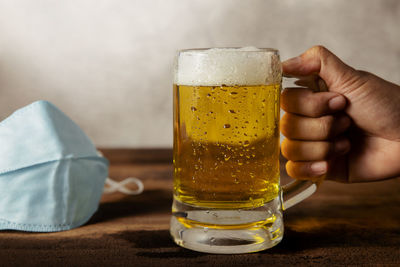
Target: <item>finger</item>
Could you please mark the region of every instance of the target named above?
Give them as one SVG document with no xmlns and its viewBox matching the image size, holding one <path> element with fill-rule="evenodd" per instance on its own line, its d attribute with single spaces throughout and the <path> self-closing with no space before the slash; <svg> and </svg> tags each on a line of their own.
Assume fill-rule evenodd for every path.
<svg viewBox="0 0 400 267">
<path fill-rule="evenodd" d="M 319 76 L 315 75 L 311 75 L 309 76 L 303 77 L 293 83 L 299 86 L 310 88 L 312 91 L 317 92 L 323 92 L 328 91 L 328 88 L 326 84 Z"/>
<path fill-rule="evenodd" d="M 317 118 L 312 118 L 300 116 L 290 113 L 285 113 L 282 117 L 280 125 L 282 134 L 288 138 L 298 140 L 321 141 L 327 140 L 337 136 L 347 130 L 351 124 L 351 121 L 349 117 L 343 114 L 336 116 L 329 115 Z"/>
<path fill-rule="evenodd" d="M 355 70 L 341 61 L 340 59 L 323 46 L 314 46 L 308 50 L 298 57 L 292 58 L 286 61 L 282 64 L 284 74 L 291 76 L 305 76 L 315 74 L 319 75 L 326 83 L 328 87 L 334 86 L 338 82 L 348 79 L 353 76 Z"/>
<path fill-rule="evenodd" d="M 350 143 L 348 139 L 342 137 L 332 142 L 320 141 L 300 141 L 296 140 L 286 139 L 282 142 L 281 147 L 282 155 L 287 159 L 293 161 L 319 161 L 347 153 L 350 149 Z"/>
<path fill-rule="evenodd" d="M 328 171 L 328 162 L 326 161 L 303 162 L 300 162 L 288 161 L 286 164 L 286 168 L 287 174 L 291 177 L 295 179 L 304 180 L 312 180 L 316 178 L 320 178 L 326 175 Z"/>
<path fill-rule="evenodd" d="M 310 90 L 306 88 L 285 88 L 281 96 L 281 108 L 287 112 L 310 117 L 318 117 L 338 111 L 344 109 L 346 105 L 346 101 L 345 97 L 337 93 L 329 92 L 321 92 L 315 93 Z"/>
</svg>

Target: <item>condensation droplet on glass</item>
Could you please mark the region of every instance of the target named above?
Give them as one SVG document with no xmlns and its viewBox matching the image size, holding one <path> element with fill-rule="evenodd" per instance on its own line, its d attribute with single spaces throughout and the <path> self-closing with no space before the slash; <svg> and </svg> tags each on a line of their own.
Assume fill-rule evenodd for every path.
<svg viewBox="0 0 400 267">
<path fill-rule="evenodd" d="M 232 126 L 229 124 L 224 124 L 223 128 L 230 128 Z"/>
<path fill-rule="evenodd" d="M 230 108 L 229 113 L 235 113 L 235 111 L 231 109 Z"/>
<path fill-rule="evenodd" d="M 192 106 L 191 109 L 193 112 L 197 110 L 196 108 Z"/>
<path fill-rule="evenodd" d="M 250 142 L 247 140 L 245 140 L 243 144 L 243 146 L 245 146 L 246 147 L 250 145 Z"/>
</svg>

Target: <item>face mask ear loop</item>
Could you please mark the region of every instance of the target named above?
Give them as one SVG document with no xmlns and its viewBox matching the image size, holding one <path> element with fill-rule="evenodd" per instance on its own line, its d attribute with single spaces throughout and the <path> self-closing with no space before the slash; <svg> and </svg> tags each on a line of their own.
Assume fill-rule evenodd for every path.
<svg viewBox="0 0 400 267">
<path fill-rule="evenodd" d="M 144 186 L 141 180 L 137 178 L 133 177 L 129 177 L 119 182 L 107 177 L 105 184 L 109 186 L 104 188 L 104 193 L 108 194 L 113 193 L 118 191 L 119 192 L 129 195 L 138 195 L 142 193 L 144 189 Z M 129 184 L 135 184 L 138 188 L 135 190 L 130 189 L 125 186 Z"/>
<path fill-rule="evenodd" d="M 129 195 L 138 195 L 142 193 L 144 189 L 144 186 L 141 180 L 137 178 L 133 177 L 129 177 L 119 182 L 114 180 L 109 177 L 108 176 L 105 182 L 106 186 L 108 187 L 104 187 L 104 193 L 107 194 L 113 193 L 118 191 L 119 192 Z M 138 187 L 137 188 L 136 190 L 132 190 L 124 186 L 128 184 L 134 184 Z M 99 156 L 103 156 L 103 153 L 97 149 L 97 153 Z"/>
</svg>

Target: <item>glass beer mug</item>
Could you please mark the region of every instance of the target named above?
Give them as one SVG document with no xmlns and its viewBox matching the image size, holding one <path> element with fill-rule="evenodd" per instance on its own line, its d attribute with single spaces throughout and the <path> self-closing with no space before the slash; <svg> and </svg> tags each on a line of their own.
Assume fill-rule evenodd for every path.
<svg viewBox="0 0 400 267">
<path fill-rule="evenodd" d="M 307 181 L 296 181 L 280 187 L 279 163 L 280 141 L 279 125 L 280 113 L 280 97 L 282 74 L 278 50 L 247 47 L 245 48 L 220 48 L 183 50 L 178 52 L 174 68 L 174 140 L 173 156 L 174 168 L 174 193 L 170 231 L 175 242 L 182 247 L 203 252 L 229 254 L 255 252 L 269 248 L 279 243 L 283 236 L 282 210 L 289 208 L 312 194 L 316 189 L 316 185 Z"/>
</svg>

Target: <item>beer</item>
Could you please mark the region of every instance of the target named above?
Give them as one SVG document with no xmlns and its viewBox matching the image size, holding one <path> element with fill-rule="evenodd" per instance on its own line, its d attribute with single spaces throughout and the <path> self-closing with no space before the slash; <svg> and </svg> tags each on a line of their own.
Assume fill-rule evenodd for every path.
<svg viewBox="0 0 400 267">
<path fill-rule="evenodd" d="M 174 118 L 174 195 L 179 201 L 195 206 L 211 208 L 232 209 L 253 208 L 261 206 L 277 197 L 279 192 L 279 167 L 278 163 L 279 151 L 279 104 L 280 84 L 240 86 L 222 84 L 217 86 L 174 85 L 174 99 L 175 103 Z"/>
<path fill-rule="evenodd" d="M 279 100 L 281 85 L 281 64 L 278 51 L 274 49 L 244 48 L 221 48 L 180 50 L 176 57 L 173 89 L 174 93 L 174 195 L 170 228 L 170 233 L 176 244 L 196 251 L 225 254 L 255 252 L 272 247 L 279 243 L 283 236 L 282 204 L 288 208 L 308 197 L 316 190 L 316 186 L 308 181 L 296 181 L 281 187 L 279 179 L 279 129 L 280 109 Z"/>
</svg>

